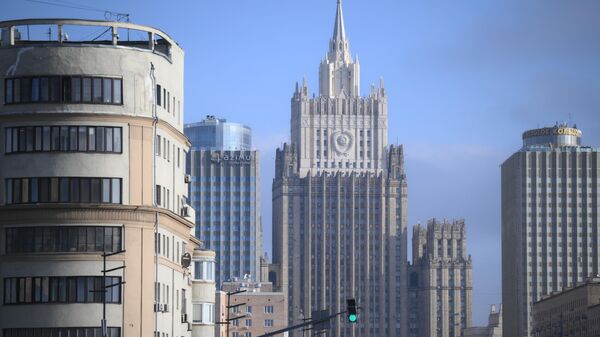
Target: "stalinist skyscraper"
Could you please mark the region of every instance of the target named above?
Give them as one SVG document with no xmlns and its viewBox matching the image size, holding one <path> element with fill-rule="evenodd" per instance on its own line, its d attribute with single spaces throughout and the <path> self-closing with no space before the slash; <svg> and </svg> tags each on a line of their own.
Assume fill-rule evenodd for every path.
<svg viewBox="0 0 600 337">
<path fill-rule="evenodd" d="M 387 145 L 387 95 L 381 80 L 378 88 L 372 86 L 368 96 L 360 96 L 360 68 L 358 59 L 352 59 L 345 32 L 341 1 L 338 1 L 334 28 L 327 55 L 319 66 L 319 95 L 310 97 L 306 83 L 297 84 L 291 102 L 291 142 L 278 149 L 276 157 L 276 175 L 273 185 L 273 238 L 274 262 L 281 269 L 277 282 L 288 297 L 288 315 L 290 324 L 302 322 L 302 318 L 311 316 L 311 311 L 327 309 L 332 313 L 344 311 L 347 298 L 356 298 L 359 306 L 359 323 L 350 325 L 344 315 L 333 321 L 328 336 L 395 337 L 406 335 L 406 259 L 407 184 L 404 172 L 403 151 L 401 146 Z"/>
</svg>

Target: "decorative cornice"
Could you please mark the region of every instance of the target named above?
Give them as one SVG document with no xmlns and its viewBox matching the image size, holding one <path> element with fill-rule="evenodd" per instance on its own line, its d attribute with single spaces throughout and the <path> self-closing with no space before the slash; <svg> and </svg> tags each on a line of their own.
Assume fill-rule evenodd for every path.
<svg viewBox="0 0 600 337">
<path fill-rule="evenodd" d="M 0 207 L 0 225 L 6 225 L 36 223 L 67 223 L 71 222 L 84 223 L 97 223 L 100 221 L 110 223 L 146 224 L 155 222 L 155 214 L 158 213 L 162 221 L 166 220 L 172 222 L 185 226 L 188 231 L 196 225 L 168 210 L 147 206 L 88 204 L 35 204 L 33 205 L 12 205 Z"/>
</svg>

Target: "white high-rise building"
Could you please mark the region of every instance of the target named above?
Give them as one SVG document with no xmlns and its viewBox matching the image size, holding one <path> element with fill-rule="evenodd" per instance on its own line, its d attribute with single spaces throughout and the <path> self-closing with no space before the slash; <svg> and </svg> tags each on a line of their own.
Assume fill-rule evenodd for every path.
<svg viewBox="0 0 600 337">
<path fill-rule="evenodd" d="M 532 305 L 545 295 L 573 286 L 589 277 L 598 275 L 600 269 L 599 238 L 599 200 L 600 149 L 581 145 L 581 130 L 565 125 L 557 125 L 553 127 L 530 130 L 523 134 L 523 147 L 502 164 L 502 272 L 503 336 L 508 337 L 534 336 L 532 329 Z"/>
<path fill-rule="evenodd" d="M 372 87 L 368 96 L 360 96 L 360 69 L 358 60 L 352 60 L 345 32 L 341 1 L 338 1 L 333 33 L 326 58 L 322 60 L 319 71 L 320 95 L 310 97 L 306 83 L 297 84 L 291 102 L 291 143 L 278 150 L 276 157 L 276 175 L 273 186 L 274 265 L 281 270 L 274 283 L 282 288 L 288 299 L 288 317 L 290 325 L 299 323 L 317 310 L 328 310 L 331 314 L 346 311 L 346 299 L 356 298 L 359 308 L 359 324 L 350 324 L 343 313 L 332 321 L 328 336 L 406 336 L 406 267 L 406 223 L 407 191 L 402 147 L 387 145 L 387 94 L 381 83 L 378 89 Z"/>
</svg>

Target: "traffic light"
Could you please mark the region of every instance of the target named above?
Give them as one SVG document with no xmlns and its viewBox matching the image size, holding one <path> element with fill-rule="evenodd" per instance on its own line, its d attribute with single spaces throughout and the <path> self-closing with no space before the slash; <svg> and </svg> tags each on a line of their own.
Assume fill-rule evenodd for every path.
<svg viewBox="0 0 600 337">
<path fill-rule="evenodd" d="M 348 299 L 347 302 L 347 313 L 348 321 L 351 323 L 356 323 L 358 318 L 357 312 L 356 301 L 355 299 Z"/>
</svg>

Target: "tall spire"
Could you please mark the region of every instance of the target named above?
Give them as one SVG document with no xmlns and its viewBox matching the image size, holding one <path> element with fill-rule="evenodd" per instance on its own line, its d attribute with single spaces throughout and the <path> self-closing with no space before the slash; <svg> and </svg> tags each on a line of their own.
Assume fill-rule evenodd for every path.
<svg viewBox="0 0 600 337">
<path fill-rule="evenodd" d="M 350 51 L 348 40 L 346 36 L 343 15 L 342 4 L 342 0 L 337 0 L 337 8 L 334 25 L 333 34 L 329 42 L 329 50 L 325 59 L 321 63 L 319 70 L 319 86 L 321 95 L 332 97 L 338 96 L 342 94 L 346 97 L 358 96 L 360 92 L 360 70 L 358 62 L 353 62 Z"/>
<path fill-rule="evenodd" d="M 340 61 L 344 63 L 348 63 L 351 62 L 351 59 L 348 42 L 346 38 L 344 21 L 343 16 L 342 4 L 341 0 L 337 0 L 337 7 L 335 20 L 333 34 L 332 38 L 330 42 L 330 46 L 328 56 L 329 61 L 333 63 L 333 62 Z"/>
<path fill-rule="evenodd" d="M 346 41 L 345 34 L 345 30 L 343 17 L 342 6 L 341 0 L 337 0 L 337 8 L 335 22 L 334 24 L 333 41 L 337 43 L 342 42 L 342 43 Z"/>
</svg>

